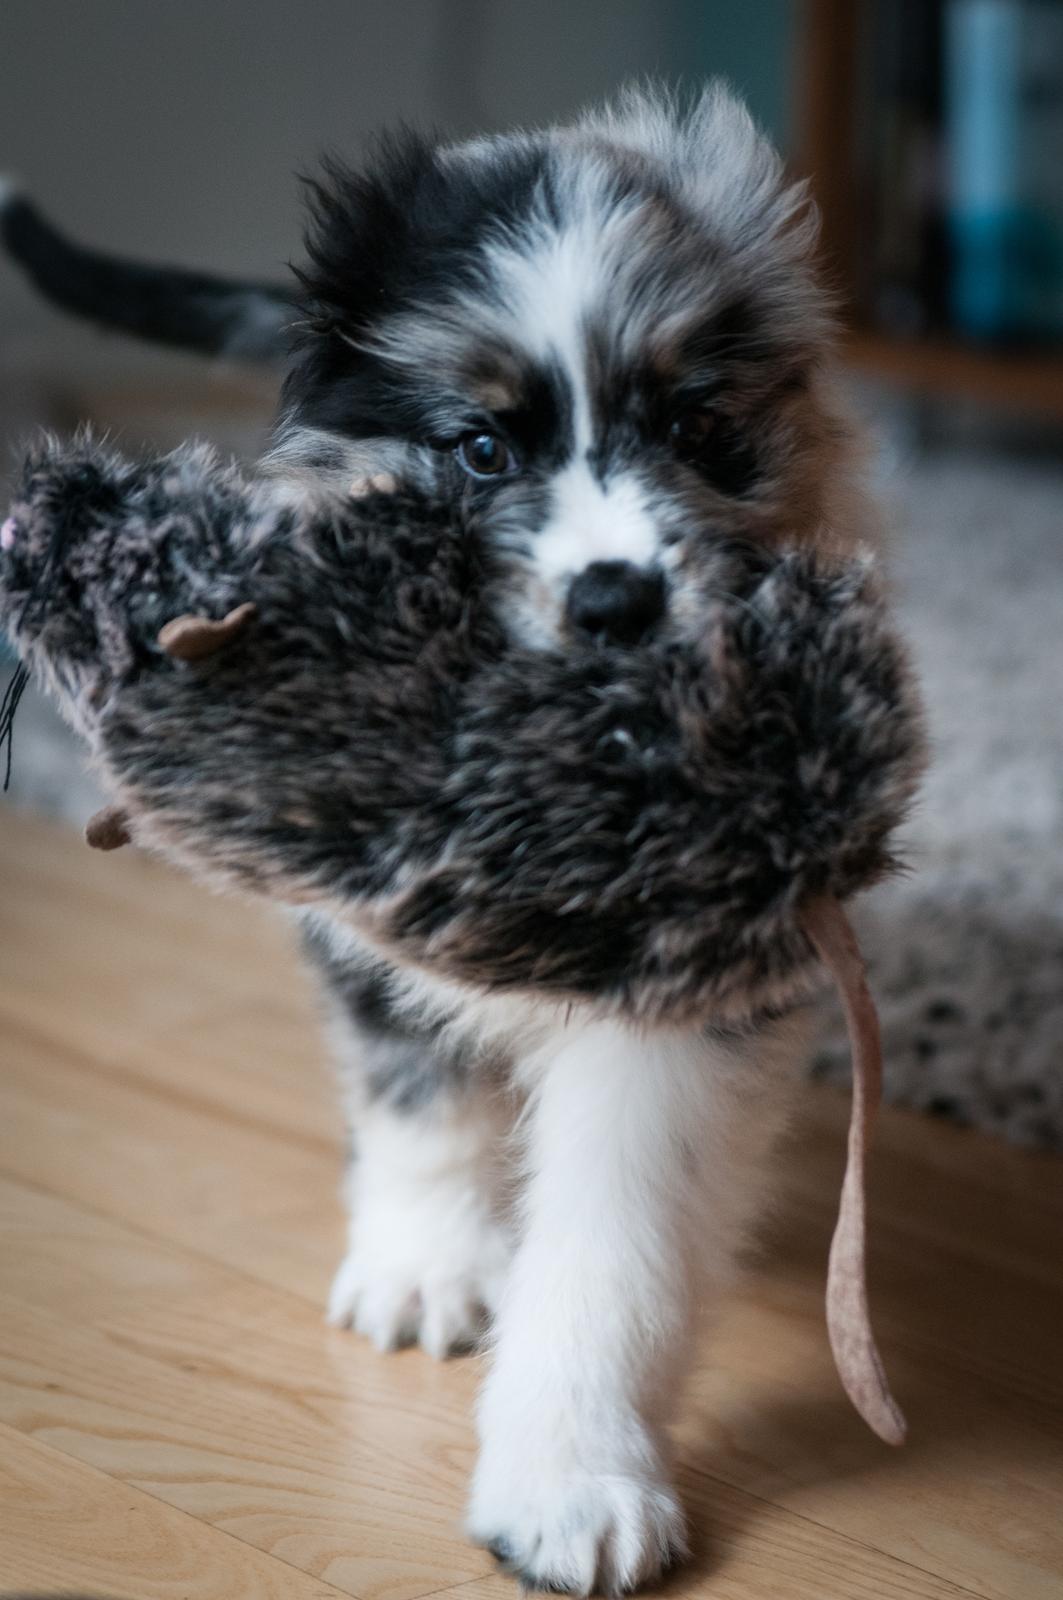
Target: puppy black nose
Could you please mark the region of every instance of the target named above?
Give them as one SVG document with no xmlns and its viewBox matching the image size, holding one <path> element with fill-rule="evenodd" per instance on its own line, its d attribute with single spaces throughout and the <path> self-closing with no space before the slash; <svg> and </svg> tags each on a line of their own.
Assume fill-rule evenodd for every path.
<svg viewBox="0 0 1063 1600">
<path fill-rule="evenodd" d="M 605 638 L 611 642 L 629 644 L 637 642 L 664 614 L 665 604 L 664 582 L 660 573 L 647 572 L 627 561 L 599 561 L 591 563 L 572 580 L 566 603 L 566 617 L 571 626 L 582 632 Z"/>
</svg>

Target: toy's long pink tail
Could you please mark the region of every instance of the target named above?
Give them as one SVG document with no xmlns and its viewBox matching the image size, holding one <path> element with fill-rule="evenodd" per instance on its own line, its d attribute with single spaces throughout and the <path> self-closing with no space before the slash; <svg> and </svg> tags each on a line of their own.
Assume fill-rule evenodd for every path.
<svg viewBox="0 0 1063 1600">
<path fill-rule="evenodd" d="M 846 1165 L 837 1222 L 830 1251 L 826 1304 L 829 1337 L 838 1373 L 852 1404 L 874 1432 L 887 1444 L 902 1445 L 906 1435 L 906 1421 L 891 1393 L 871 1328 L 866 1281 L 866 1160 L 873 1122 L 881 1096 L 882 1063 L 879 1021 L 866 978 L 865 965 L 849 920 L 837 899 L 824 897 L 805 910 L 803 924 L 807 935 L 838 986 L 844 1004 L 853 1064 L 853 1092 Z"/>
</svg>

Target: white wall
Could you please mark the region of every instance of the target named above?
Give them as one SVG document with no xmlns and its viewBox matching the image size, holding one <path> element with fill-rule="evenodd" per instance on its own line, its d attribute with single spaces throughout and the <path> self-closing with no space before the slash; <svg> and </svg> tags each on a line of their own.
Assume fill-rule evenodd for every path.
<svg viewBox="0 0 1063 1600">
<path fill-rule="evenodd" d="M 302 0 L 0 0 L 0 168 L 17 174 L 57 221 L 83 239 L 147 257 L 269 275 L 299 249 L 296 169 L 311 167 L 323 146 L 355 152 L 374 128 L 403 118 L 460 132 L 522 120 L 550 120 L 607 91 L 626 76 L 667 68 L 668 0 Z M 0 335 L 57 326 L 5 263 L 0 262 Z"/>
</svg>

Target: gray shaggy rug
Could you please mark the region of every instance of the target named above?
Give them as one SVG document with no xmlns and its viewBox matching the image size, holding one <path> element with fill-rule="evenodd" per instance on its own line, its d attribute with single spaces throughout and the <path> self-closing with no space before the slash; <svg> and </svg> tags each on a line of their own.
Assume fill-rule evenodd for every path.
<svg viewBox="0 0 1063 1600">
<path fill-rule="evenodd" d="M 1032 1146 L 1063 1147 L 1063 471 L 955 451 L 910 467 L 887 496 L 897 533 L 893 561 L 899 609 L 926 690 L 934 757 L 918 813 L 906 833 L 911 875 L 877 890 L 858 909 L 857 918 L 882 1008 L 889 1098 Z M 11 800 L 83 823 L 97 801 L 71 737 L 41 700 L 27 696 L 18 722 Z M 847 1053 L 837 1016 L 825 1014 L 823 1043 L 812 1066 L 817 1075 L 839 1079 L 847 1073 Z"/>
<path fill-rule="evenodd" d="M 897 532 L 893 563 L 900 614 L 924 684 L 933 752 L 921 804 L 905 834 L 911 874 L 868 895 L 856 917 L 883 1017 L 888 1098 L 1030 1145 L 1063 1149 L 1063 471 L 990 457 L 953 453 L 919 465 L 894 489 L 892 510 Z M 846 1072 L 844 1040 L 835 1018 L 812 1070 L 835 1078 Z"/>
</svg>

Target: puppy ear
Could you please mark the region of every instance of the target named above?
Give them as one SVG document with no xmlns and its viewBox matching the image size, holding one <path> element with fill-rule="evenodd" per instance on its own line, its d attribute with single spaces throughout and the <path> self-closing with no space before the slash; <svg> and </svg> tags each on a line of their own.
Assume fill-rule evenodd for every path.
<svg viewBox="0 0 1063 1600">
<path fill-rule="evenodd" d="M 348 482 L 356 469 L 348 460 L 347 444 L 354 438 L 395 432 L 381 423 L 383 396 L 363 344 L 368 330 L 398 305 L 427 273 L 425 235 L 431 235 L 431 218 L 439 213 L 444 176 L 435 143 L 409 129 L 377 139 L 363 168 L 351 167 L 335 156 L 326 158 L 318 175 L 303 177 L 309 214 L 305 237 L 306 262 L 294 269 L 301 287 L 299 320 L 295 323 L 294 358 L 283 384 L 278 428 L 270 458 L 274 470 L 332 474 L 338 484 Z"/>
<path fill-rule="evenodd" d="M 757 126 L 744 103 L 719 79 L 706 88 L 680 132 L 685 140 L 695 196 L 727 232 L 735 247 L 760 248 L 771 239 L 796 256 L 810 255 L 818 236 L 819 218 L 805 181 L 789 182 L 779 152 Z"/>
<path fill-rule="evenodd" d="M 818 234 L 819 218 L 805 182 L 789 182 L 779 153 L 756 125 L 746 106 L 722 79 L 713 80 L 689 107 L 672 91 L 636 86 L 626 87 L 611 105 L 587 119 L 584 127 L 614 143 L 638 152 L 664 167 L 677 189 L 736 250 L 762 251 L 772 241 L 786 258 L 799 259 L 811 256 Z"/>
<path fill-rule="evenodd" d="M 396 295 L 410 269 L 408 256 L 424 217 L 444 184 L 436 143 L 410 128 L 377 138 L 363 169 L 352 167 L 334 154 L 325 158 L 320 175 L 302 177 L 309 215 L 304 242 L 308 264 L 295 270 L 303 290 L 307 333 L 331 335 L 338 328 L 353 336 Z"/>
</svg>

